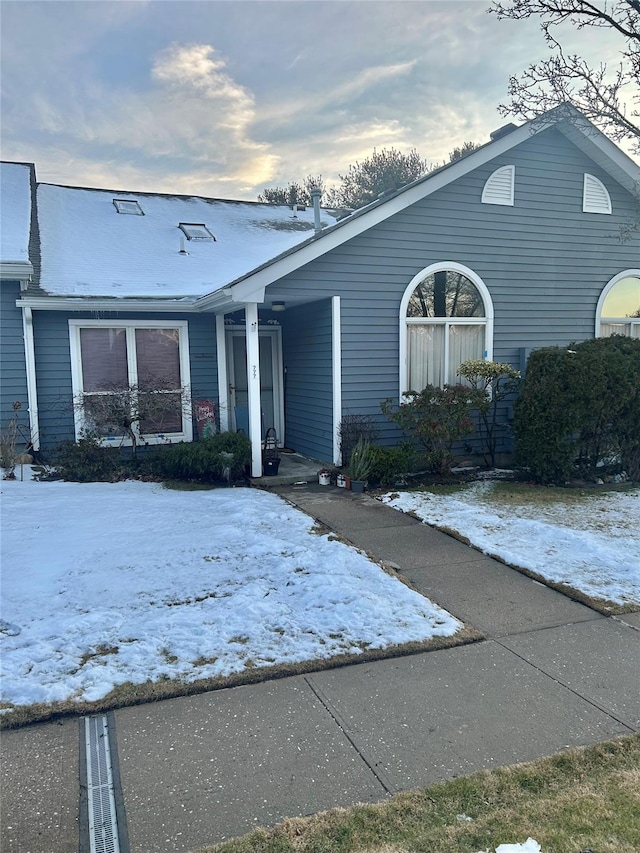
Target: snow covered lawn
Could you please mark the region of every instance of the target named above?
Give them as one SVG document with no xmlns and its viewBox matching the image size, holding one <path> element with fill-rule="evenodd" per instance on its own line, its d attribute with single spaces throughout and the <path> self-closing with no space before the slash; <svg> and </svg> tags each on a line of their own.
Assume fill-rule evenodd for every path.
<svg viewBox="0 0 640 853">
<path fill-rule="evenodd" d="M 463 627 L 456 619 L 388 574 L 357 550 L 312 530 L 311 519 L 276 496 L 255 490 L 170 491 L 155 483 L 83 483 L 2 481 L 2 572 L 0 640 L 2 659 L 2 701 L 16 705 L 72 700 L 98 701 L 119 684 L 172 679 L 187 681 L 229 675 L 251 668 L 304 661 L 454 635 Z"/>
<path fill-rule="evenodd" d="M 411 511 L 428 524 L 456 531 L 485 553 L 498 556 L 509 564 L 535 573 L 550 581 L 570 587 L 593 599 L 622 606 L 640 605 L 640 488 L 622 492 L 610 491 L 595 495 L 567 494 L 566 499 L 549 500 L 544 498 L 552 492 L 541 490 L 539 500 L 532 491 L 528 500 L 525 490 L 491 481 L 474 483 L 452 494 L 433 493 L 428 491 L 386 494 L 382 499 L 387 504 L 405 512 Z"/>
</svg>

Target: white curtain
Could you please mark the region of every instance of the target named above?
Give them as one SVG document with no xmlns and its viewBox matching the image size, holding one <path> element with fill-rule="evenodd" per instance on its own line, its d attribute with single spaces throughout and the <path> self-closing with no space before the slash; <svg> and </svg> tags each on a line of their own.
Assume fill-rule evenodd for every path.
<svg viewBox="0 0 640 853">
<path fill-rule="evenodd" d="M 444 384 L 445 324 L 408 324 L 408 374 L 409 386 L 407 390 L 421 391 L 428 384 L 439 386 Z"/>
<path fill-rule="evenodd" d="M 470 359 L 482 360 L 484 353 L 484 325 L 462 325 L 452 324 L 449 329 L 449 358 L 447 384 L 456 384 L 462 381 L 461 377 L 457 376 L 457 370 L 462 363 Z"/>
<path fill-rule="evenodd" d="M 630 324 L 622 323 L 614 323 L 601 321 L 600 328 L 600 337 L 608 337 L 614 335 L 632 336 L 632 329 Z"/>
</svg>

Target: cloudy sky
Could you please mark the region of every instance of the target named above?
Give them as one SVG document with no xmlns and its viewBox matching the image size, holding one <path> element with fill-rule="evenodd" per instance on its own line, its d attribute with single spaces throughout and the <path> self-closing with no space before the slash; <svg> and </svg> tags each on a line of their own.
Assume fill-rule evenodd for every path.
<svg viewBox="0 0 640 853">
<path fill-rule="evenodd" d="M 2 159 L 35 162 L 40 181 L 118 189 L 190 193 L 216 197 L 254 199 L 263 188 L 321 173 L 328 184 L 377 147 L 415 148 L 434 165 L 444 162 L 452 149 L 466 141 L 486 142 L 491 131 L 508 121 L 495 108 L 506 99 L 508 77 L 548 54 L 536 21 L 501 21 L 486 12 L 490 0 L 183 0 L 64 0 L 2 0 Z M 562 42 L 592 61 L 615 59 L 617 42 L 607 30 L 577 31 L 567 28 Z"/>
</svg>

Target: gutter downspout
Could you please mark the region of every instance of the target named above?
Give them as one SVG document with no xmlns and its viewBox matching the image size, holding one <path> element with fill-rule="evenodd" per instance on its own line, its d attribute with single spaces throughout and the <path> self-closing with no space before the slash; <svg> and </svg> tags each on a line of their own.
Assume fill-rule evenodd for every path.
<svg viewBox="0 0 640 853">
<path fill-rule="evenodd" d="M 314 219 L 314 226 L 315 234 L 318 235 L 322 229 L 320 209 L 320 203 L 322 192 L 319 188 L 315 187 L 310 190 L 310 195 L 313 203 Z"/>
<path fill-rule="evenodd" d="M 32 447 L 36 451 L 40 451 L 39 421 L 37 395 L 37 387 L 35 363 L 35 354 L 32 311 L 29 306 L 22 306 L 23 326 L 23 334 L 25 357 L 27 388 L 28 406 Z"/>
</svg>

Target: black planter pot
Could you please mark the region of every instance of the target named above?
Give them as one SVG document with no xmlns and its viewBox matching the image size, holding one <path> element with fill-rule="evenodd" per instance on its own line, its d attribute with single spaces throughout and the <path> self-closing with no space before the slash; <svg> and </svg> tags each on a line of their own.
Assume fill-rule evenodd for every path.
<svg viewBox="0 0 640 853">
<path fill-rule="evenodd" d="M 276 458 L 265 458 L 263 464 L 263 470 L 264 476 L 277 476 L 280 462 L 280 459 Z"/>
<path fill-rule="evenodd" d="M 353 480 L 352 478 L 351 483 L 351 492 L 362 493 L 365 491 L 366 482 L 364 481 Z"/>
</svg>

